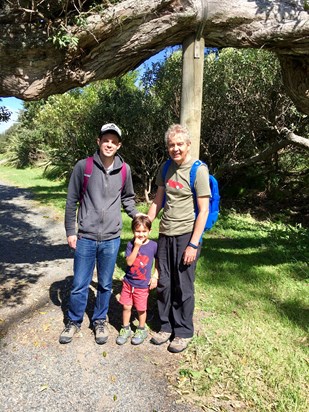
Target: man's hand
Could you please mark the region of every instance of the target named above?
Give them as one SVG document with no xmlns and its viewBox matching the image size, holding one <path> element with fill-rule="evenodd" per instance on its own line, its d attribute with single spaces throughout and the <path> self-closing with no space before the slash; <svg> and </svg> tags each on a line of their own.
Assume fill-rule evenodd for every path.
<svg viewBox="0 0 309 412">
<path fill-rule="evenodd" d="M 151 277 L 149 284 L 149 289 L 151 290 L 157 288 L 158 280 L 157 278 L 153 277 Z"/>
<path fill-rule="evenodd" d="M 76 235 L 70 235 L 72 236 L 68 236 L 67 239 L 68 244 L 70 248 L 75 249 L 76 249 L 77 237 Z"/>
<path fill-rule="evenodd" d="M 197 254 L 197 249 L 192 248 L 191 246 L 187 246 L 183 255 L 183 261 L 185 265 L 189 265 L 193 263 L 195 261 Z"/>
</svg>

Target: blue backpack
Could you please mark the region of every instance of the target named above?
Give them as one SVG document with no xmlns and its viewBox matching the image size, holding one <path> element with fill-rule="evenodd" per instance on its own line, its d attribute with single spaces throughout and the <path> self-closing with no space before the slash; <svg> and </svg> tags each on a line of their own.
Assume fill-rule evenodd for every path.
<svg viewBox="0 0 309 412">
<path fill-rule="evenodd" d="M 219 188 L 218 183 L 216 179 L 213 175 L 209 175 L 209 183 L 211 192 L 211 196 L 209 202 L 209 212 L 207 220 L 205 226 L 204 231 L 209 231 L 214 225 L 218 219 L 219 215 L 219 209 L 220 199 Z M 195 211 L 195 215 L 197 216 L 198 209 L 197 206 L 196 192 L 194 186 L 195 181 L 198 167 L 204 164 L 206 167 L 206 164 L 200 160 L 196 160 L 192 166 L 190 172 L 190 187 L 193 194 Z M 168 159 L 163 166 L 163 170 L 162 175 L 164 182 L 166 177 L 167 172 L 172 160 Z"/>
</svg>

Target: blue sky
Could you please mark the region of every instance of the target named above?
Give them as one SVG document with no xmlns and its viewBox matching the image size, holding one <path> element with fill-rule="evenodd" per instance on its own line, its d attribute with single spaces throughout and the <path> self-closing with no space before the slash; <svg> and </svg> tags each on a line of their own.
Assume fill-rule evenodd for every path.
<svg viewBox="0 0 309 412">
<path fill-rule="evenodd" d="M 16 122 L 18 116 L 19 110 L 23 109 L 23 101 L 14 97 L 10 97 L 6 98 L 0 97 L 1 101 L 0 100 L 0 105 L 5 107 L 12 112 L 11 119 L 7 122 L 1 122 L 0 125 L 0 133 L 2 133 L 10 127 Z"/>
</svg>

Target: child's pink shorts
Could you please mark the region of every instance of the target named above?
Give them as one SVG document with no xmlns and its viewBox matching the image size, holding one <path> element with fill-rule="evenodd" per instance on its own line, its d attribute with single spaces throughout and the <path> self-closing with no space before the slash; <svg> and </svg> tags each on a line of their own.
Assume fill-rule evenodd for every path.
<svg viewBox="0 0 309 412">
<path fill-rule="evenodd" d="M 119 301 L 122 305 L 130 306 L 134 306 L 138 311 L 146 311 L 147 309 L 147 304 L 149 293 L 149 288 L 145 289 L 133 287 L 124 281 L 123 282 L 122 289 Z"/>
</svg>

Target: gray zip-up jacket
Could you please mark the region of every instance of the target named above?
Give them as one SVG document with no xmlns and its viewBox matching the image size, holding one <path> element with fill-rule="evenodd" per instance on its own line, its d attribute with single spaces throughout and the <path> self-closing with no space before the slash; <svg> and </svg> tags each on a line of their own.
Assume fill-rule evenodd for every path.
<svg viewBox="0 0 309 412">
<path fill-rule="evenodd" d="M 93 170 L 88 182 L 87 189 L 81 204 L 78 209 L 77 224 L 78 222 L 78 229 L 76 234 L 76 215 L 77 205 L 79 201 L 84 180 L 84 172 L 86 164 L 86 159 L 78 161 L 74 168 L 69 182 L 65 213 L 65 227 L 67 236 L 78 234 L 80 236 L 100 241 L 103 240 L 109 240 L 120 236 L 122 227 L 121 208 L 121 204 L 128 215 L 133 218 L 138 212 L 135 207 L 135 198 L 130 167 L 127 164 L 127 175 L 125 184 L 122 191 L 122 182 L 121 167 L 123 163 L 123 159 L 117 153 L 114 159 L 114 164 L 113 169 L 108 175 L 101 161 L 98 150 L 94 155 Z"/>
</svg>

